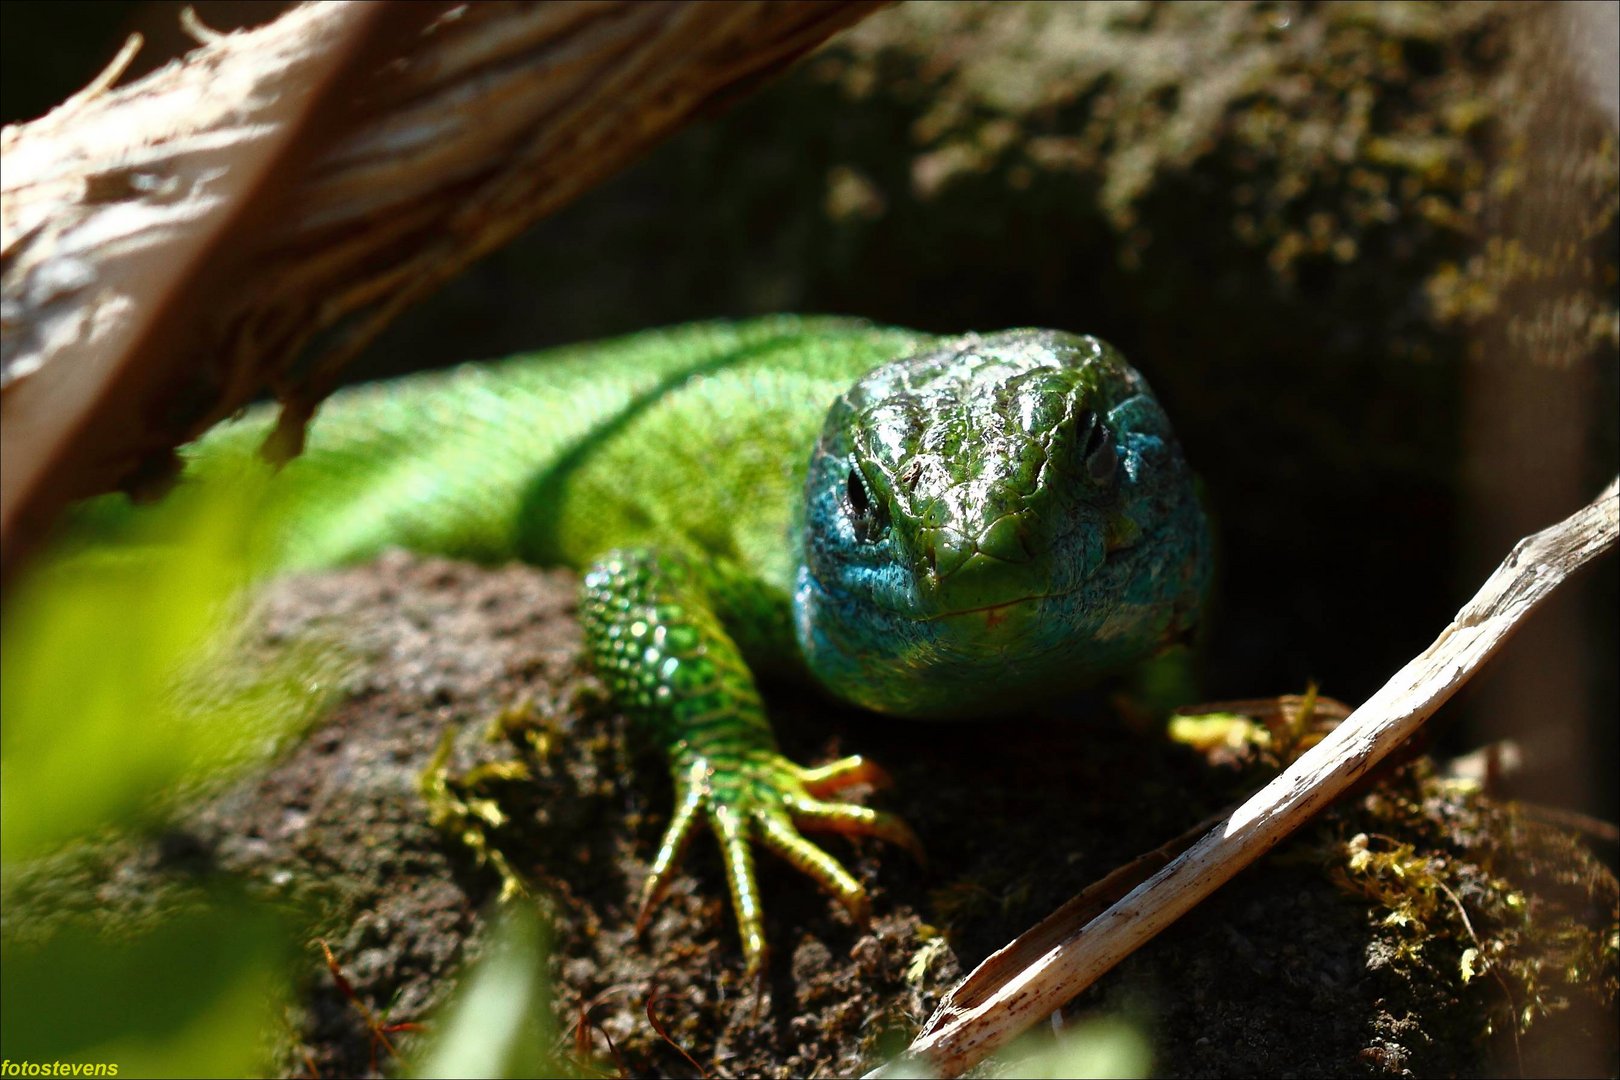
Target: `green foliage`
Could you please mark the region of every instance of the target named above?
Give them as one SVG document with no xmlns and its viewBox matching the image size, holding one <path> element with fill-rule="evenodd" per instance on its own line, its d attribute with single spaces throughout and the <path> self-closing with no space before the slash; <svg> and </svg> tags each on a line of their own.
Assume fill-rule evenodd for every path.
<svg viewBox="0 0 1620 1080">
<path fill-rule="evenodd" d="M 159 824 L 200 790 L 229 776 L 234 767 L 261 756 L 311 713 L 318 697 L 307 691 L 315 670 L 296 649 L 274 662 L 256 663 L 238 632 L 242 591 L 256 566 L 246 537 L 261 488 L 255 476 L 242 482 L 129 516 L 134 542 L 101 549 L 93 543 L 42 562 L 9 596 L 3 619 L 3 730 L 0 734 L 0 856 L 8 887 L 44 865 L 38 860 L 79 840 Z M 72 918 L 9 910 L 3 947 L 3 1050 L 11 1061 L 114 1063 L 122 1075 L 239 1075 L 266 1069 L 267 1039 L 287 998 L 291 936 L 282 918 L 231 890 L 205 890 L 202 904 L 163 907 L 161 919 L 149 922 L 114 913 L 92 896 L 67 897 Z"/>
<path fill-rule="evenodd" d="M 561 1075 L 561 1066 L 551 1050 L 555 1043 L 548 986 L 544 976 L 546 958 L 545 935 L 533 906 L 520 902 L 506 909 L 490 940 L 484 958 L 467 973 L 430 1046 L 414 1072 L 421 1076 L 462 1076 L 511 1077 Z"/>
<path fill-rule="evenodd" d="M 1262 749 L 1270 748 L 1272 739 L 1267 727 L 1245 715 L 1227 711 L 1172 716 L 1168 726 L 1169 739 L 1201 751 L 1223 748 L 1236 751 L 1254 747 Z"/>
<path fill-rule="evenodd" d="M 242 639 L 235 630 L 242 592 L 256 565 L 245 528 L 263 488 L 257 473 L 138 517 L 132 538 L 113 549 L 92 547 L 49 560 L 18 585 L 4 612 L 0 704 L 6 720 L 0 736 L 0 848 L 8 865 L 41 855 L 78 836 L 152 820 L 162 806 L 161 796 L 217 777 L 230 766 L 259 755 L 315 710 L 307 658 L 294 655 L 263 667 L 241 662 Z"/>
<path fill-rule="evenodd" d="M 1062 1031 L 1055 1040 L 1032 1037 L 1020 1041 L 1016 1046 L 1023 1052 L 1012 1055 L 1011 1063 L 997 1072 L 997 1076 L 1037 1078 L 1081 1077 L 1122 1078 L 1148 1075 L 1152 1059 L 1148 1038 L 1138 1027 L 1121 1018 L 1104 1016 L 1084 1019 Z"/>
<path fill-rule="evenodd" d="M 234 1076 L 264 1071 L 266 1038 L 287 999 L 287 931 L 263 906 L 230 895 L 215 895 L 209 907 L 172 917 L 148 932 L 131 935 L 78 921 L 40 943 L 6 941 L 0 948 L 0 983 L 6 1008 L 0 1014 L 0 1044 L 11 1061 L 115 1064 L 124 1076 Z"/>
</svg>

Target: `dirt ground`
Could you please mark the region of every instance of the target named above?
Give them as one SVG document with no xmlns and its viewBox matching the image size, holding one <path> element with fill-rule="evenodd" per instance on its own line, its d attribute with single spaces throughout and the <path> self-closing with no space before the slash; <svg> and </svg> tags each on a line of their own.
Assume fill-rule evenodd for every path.
<svg viewBox="0 0 1620 1080">
<path fill-rule="evenodd" d="M 784 749 L 803 762 L 859 751 L 885 764 L 896 784 L 873 801 L 906 816 L 927 845 L 927 868 L 875 843 L 827 842 L 872 892 L 872 925 L 861 930 L 806 880 L 766 855 L 760 873 L 774 958 L 758 996 L 742 961 L 712 842 L 695 843 L 677 885 L 641 941 L 633 935 L 634 898 L 669 811 L 669 784 L 659 758 L 606 703 L 581 661 L 572 575 L 517 566 L 489 569 L 392 553 L 368 566 L 281 582 L 263 605 L 259 647 L 312 638 L 341 643 L 348 660 L 333 710 L 273 765 L 194 807 L 165 837 L 51 880 L 114 911 L 161 905 L 167 890 L 221 869 L 310 913 L 309 935 L 326 939 L 361 1002 L 395 1022 L 430 1021 L 480 943 L 501 875 L 431 817 L 420 783 L 445 732 L 452 732 L 451 793 L 495 798 L 511 819 L 482 836 L 529 883 L 551 923 L 560 1056 L 582 1075 L 698 1075 L 646 1019 L 650 997 L 671 1039 L 710 1076 L 856 1075 L 900 1049 L 958 977 L 1077 890 L 1258 785 L 1267 767 L 1240 755 L 1214 759 L 1119 720 L 1103 696 L 1084 697 L 1023 721 L 948 725 L 903 723 L 838 709 L 790 686 L 768 692 Z M 1421 760 L 1322 818 L 1079 997 L 1064 1018 L 1120 1017 L 1144 1036 L 1159 1075 L 1571 1075 L 1616 1072 L 1617 894 L 1614 876 L 1581 842 L 1436 776 Z M 277 1058 L 285 1075 L 365 1075 L 374 1055 L 363 1017 L 312 950 Z M 476 766 L 523 756 L 529 779 L 477 779 Z M 1470 979 L 1461 974 L 1469 947 L 1488 962 Z M 493 718 L 505 715 L 512 738 L 487 739 Z M 404 1068 L 421 1048 L 402 1037 Z"/>
</svg>

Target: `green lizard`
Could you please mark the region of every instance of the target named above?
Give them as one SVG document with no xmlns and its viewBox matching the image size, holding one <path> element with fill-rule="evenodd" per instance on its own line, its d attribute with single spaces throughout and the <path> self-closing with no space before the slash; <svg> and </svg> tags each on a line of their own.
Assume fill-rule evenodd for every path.
<svg viewBox="0 0 1620 1080">
<path fill-rule="evenodd" d="M 675 810 L 642 891 L 641 922 L 668 888 L 686 841 L 703 819 L 718 838 L 749 971 L 758 972 L 767 954 L 751 849 L 760 843 L 784 856 L 862 918 L 868 904 L 862 885 L 800 829 L 874 835 L 917 851 L 917 839 L 897 817 L 836 799 L 840 791 L 881 774 L 859 756 L 808 769 L 780 755 L 755 682 L 756 673 L 806 678 L 834 697 L 879 712 L 929 718 L 1001 713 L 1119 670 L 1185 637 L 1196 620 L 1209 573 L 1209 530 L 1169 423 L 1139 374 L 1097 339 L 1038 329 L 944 338 L 846 320 L 780 317 L 742 323 L 700 324 L 343 391 L 324 405 L 304 454 L 283 469 L 253 527 L 280 569 L 323 567 L 367 558 L 390 546 L 491 562 L 515 558 L 585 570 L 581 614 L 588 651 L 616 701 L 665 746 L 675 783 Z M 188 455 L 188 483 L 225 483 L 264 438 L 270 418 L 264 412 L 205 437 Z M 104 501 L 84 516 L 105 532 L 128 514 Z"/>
</svg>

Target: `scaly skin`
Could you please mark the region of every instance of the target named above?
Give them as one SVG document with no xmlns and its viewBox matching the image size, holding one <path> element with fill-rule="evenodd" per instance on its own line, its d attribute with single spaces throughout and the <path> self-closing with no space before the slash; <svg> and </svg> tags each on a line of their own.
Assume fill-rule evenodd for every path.
<svg viewBox="0 0 1620 1080">
<path fill-rule="evenodd" d="M 775 318 L 745 323 L 695 325 L 344 392 L 322 409 L 305 454 L 279 476 L 259 524 L 278 568 L 325 566 L 366 558 L 391 545 L 493 562 L 513 557 L 586 570 L 581 616 L 590 653 L 618 703 L 667 748 L 677 806 L 644 888 L 641 922 L 668 887 L 687 839 L 703 819 L 719 840 L 749 971 L 759 971 L 767 955 L 751 852 L 756 841 L 781 854 L 863 918 L 867 899 L 859 883 L 800 829 L 875 835 L 921 853 L 913 833 L 895 817 L 829 797 L 882 774 L 859 757 L 806 769 L 780 755 L 753 678 L 764 670 L 811 679 L 831 695 L 878 712 L 947 717 L 1003 712 L 1126 667 L 1187 636 L 1209 578 L 1209 533 L 1168 422 L 1137 372 L 1096 339 L 1042 330 L 945 339 L 842 320 Z M 265 433 L 263 416 L 202 441 L 187 477 L 224 480 Z M 89 510 L 104 535 L 123 513 L 106 505 Z"/>
</svg>

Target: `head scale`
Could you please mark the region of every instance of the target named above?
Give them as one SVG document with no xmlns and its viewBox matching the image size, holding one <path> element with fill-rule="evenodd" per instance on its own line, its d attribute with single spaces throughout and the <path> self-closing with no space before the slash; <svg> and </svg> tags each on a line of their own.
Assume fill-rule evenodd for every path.
<svg viewBox="0 0 1620 1080">
<path fill-rule="evenodd" d="M 1208 574 L 1208 531 L 1186 466 L 1162 411 L 1142 379 L 1113 349 L 1093 337 L 1027 330 L 965 337 L 871 371 L 832 405 L 812 457 L 806 490 L 804 548 L 794 601 L 799 640 L 812 671 L 833 693 L 866 707 L 907 715 L 967 715 L 1012 707 L 1112 672 L 1184 635 L 1196 617 Z"/>
</svg>

